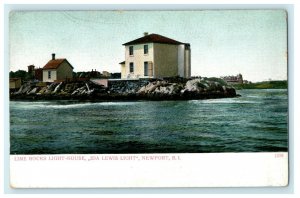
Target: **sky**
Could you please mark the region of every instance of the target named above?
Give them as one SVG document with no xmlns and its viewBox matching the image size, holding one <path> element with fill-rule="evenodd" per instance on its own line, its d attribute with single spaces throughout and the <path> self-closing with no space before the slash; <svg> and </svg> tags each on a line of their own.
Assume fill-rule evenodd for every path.
<svg viewBox="0 0 300 198">
<path fill-rule="evenodd" d="M 47 11 L 15 11 L 10 13 L 9 22 L 10 66 L 10 71 L 27 70 L 27 66 L 32 64 L 42 68 L 51 58 L 51 54 L 55 53 L 57 58 L 66 58 L 73 66 L 75 72 L 95 70 L 99 71 L 120 72 L 121 69 L 119 63 L 125 60 L 125 48 L 122 44 L 143 36 L 144 32 L 159 34 L 191 45 L 191 66 L 192 76 L 217 77 L 241 73 L 245 79 L 254 82 L 266 80 L 287 80 L 287 33 L 286 12 L 281 10 L 200 10 L 198 11 Z"/>
</svg>

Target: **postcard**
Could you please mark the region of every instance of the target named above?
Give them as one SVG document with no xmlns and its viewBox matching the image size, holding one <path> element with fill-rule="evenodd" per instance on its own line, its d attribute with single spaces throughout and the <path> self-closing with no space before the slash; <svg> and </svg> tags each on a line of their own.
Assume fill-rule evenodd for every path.
<svg viewBox="0 0 300 198">
<path fill-rule="evenodd" d="M 289 181 L 288 146 L 288 89 L 287 12 L 283 10 L 223 10 L 155 11 L 104 10 L 98 11 L 11 11 L 9 17 L 9 56 L 10 182 L 12 188 L 90 188 L 113 187 L 254 187 L 287 186 Z"/>
</svg>

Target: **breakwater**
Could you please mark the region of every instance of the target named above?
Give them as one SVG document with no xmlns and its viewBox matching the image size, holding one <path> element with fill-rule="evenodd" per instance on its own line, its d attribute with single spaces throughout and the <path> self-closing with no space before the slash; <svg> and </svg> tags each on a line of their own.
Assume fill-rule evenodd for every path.
<svg viewBox="0 0 300 198">
<path fill-rule="evenodd" d="M 97 83 L 93 80 L 68 82 L 50 83 L 28 82 L 22 85 L 20 89 L 10 94 L 10 98 L 14 100 L 20 99 L 24 100 L 52 100 L 63 99 L 68 100 L 72 99 L 81 100 L 96 100 L 100 101 L 119 100 L 178 100 L 201 99 L 221 98 L 236 97 L 237 95 L 235 89 L 219 79 L 198 78 L 194 79 L 172 78 L 170 79 L 151 79 L 129 80 L 116 80 L 108 81 L 107 86 Z"/>
</svg>

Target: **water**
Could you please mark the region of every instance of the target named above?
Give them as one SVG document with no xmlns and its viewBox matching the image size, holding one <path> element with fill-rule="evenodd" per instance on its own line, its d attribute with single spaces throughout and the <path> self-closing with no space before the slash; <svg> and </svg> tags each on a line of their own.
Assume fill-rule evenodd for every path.
<svg viewBox="0 0 300 198">
<path fill-rule="evenodd" d="M 36 102 L 16 101 L 10 101 L 10 122 L 11 154 L 88 154 L 95 153 L 99 154 L 106 153 L 197 153 L 228 152 L 260 152 L 287 151 L 288 147 L 287 112 L 288 105 L 287 90 L 241 90 L 237 92 L 243 96 L 236 98 L 181 101 L 148 101 L 126 102 L 105 102 L 99 103 L 68 101 L 40 101 Z"/>
</svg>

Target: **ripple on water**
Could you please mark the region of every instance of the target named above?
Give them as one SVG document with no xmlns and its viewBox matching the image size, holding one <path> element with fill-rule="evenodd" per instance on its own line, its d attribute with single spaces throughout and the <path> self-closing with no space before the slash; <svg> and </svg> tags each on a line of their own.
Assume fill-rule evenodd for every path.
<svg viewBox="0 0 300 198">
<path fill-rule="evenodd" d="M 203 100 L 177 101 L 150 101 L 128 102 L 101 102 L 51 101 L 30 102 L 10 101 L 10 115 L 11 153 L 23 154 L 84 153 L 190 153 L 207 152 L 254 152 L 287 151 L 287 133 L 287 92 L 283 90 L 238 90 L 242 97 L 234 98 Z"/>
</svg>

